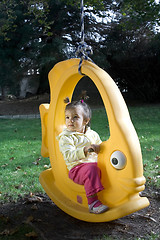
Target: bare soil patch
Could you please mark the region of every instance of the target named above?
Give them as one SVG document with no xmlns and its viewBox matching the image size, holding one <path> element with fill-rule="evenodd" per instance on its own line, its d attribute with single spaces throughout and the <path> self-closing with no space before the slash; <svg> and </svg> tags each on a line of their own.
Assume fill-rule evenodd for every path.
<svg viewBox="0 0 160 240">
<path fill-rule="evenodd" d="M 15 203 L 13 202 L 0 205 L 0 221 L 5 223 L 2 230 L 0 228 L 0 235 L 2 236 L 6 235 L 8 238 L 16 236 L 21 229 L 27 226 L 31 227 L 28 233 L 30 237 L 25 234 L 23 239 L 56 240 L 67 240 L 74 239 L 81 240 L 104 239 L 109 236 L 112 239 L 159 239 L 160 219 L 160 193 L 156 190 L 150 189 L 143 191 L 143 196 L 147 196 L 150 202 L 150 206 L 140 211 L 111 222 L 99 223 L 90 223 L 81 221 L 68 215 L 61 210 L 45 195 L 39 195 L 27 196 Z"/>
<path fill-rule="evenodd" d="M 6 115 L 26 115 L 35 114 L 39 114 L 39 108 L 40 104 L 45 103 L 49 103 L 49 94 L 44 94 L 42 95 L 38 95 L 34 96 L 24 99 L 13 99 L 7 98 L 4 100 L 0 100 L 0 114 L 1 116 Z"/>
</svg>

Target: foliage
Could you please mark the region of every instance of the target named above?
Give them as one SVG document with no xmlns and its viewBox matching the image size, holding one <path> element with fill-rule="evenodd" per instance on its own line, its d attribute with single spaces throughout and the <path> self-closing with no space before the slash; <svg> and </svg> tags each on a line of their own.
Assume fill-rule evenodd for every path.
<svg viewBox="0 0 160 240">
<path fill-rule="evenodd" d="M 84 0 L 85 10 L 85 40 L 87 44 L 93 47 L 94 53 L 92 58 L 96 64 L 108 71 L 118 84 L 122 90 L 127 89 L 130 96 L 145 101 L 151 102 L 160 101 L 159 92 L 160 88 L 158 80 L 159 72 L 159 47 L 160 43 L 159 36 L 156 31 L 159 26 L 160 5 L 153 0 L 146 1 L 130 0 L 114 0 L 103 0 L 99 1 L 93 0 Z M 40 75 L 40 84 L 39 91 L 46 91 L 48 88 L 48 73 L 54 64 L 67 58 L 74 57 L 76 48 L 80 39 L 80 1 L 70 0 L 29 0 L 25 1 L 11 0 L 2 0 L 0 3 L 0 85 L 3 91 L 4 86 L 9 86 L 13 93 L 18 95 L 19 82 L 29 69 L 39 69 Z"/>
<path fill-rule="evenodd" d="M 104 65 L 103 61 L 106 60 L 107 68 L 105 68 L 116 82 L 121 90 L 125 91 L 125 95 L 131 100 L 137 100 L 145 102 L 159 102 L 160 98 L 159 94 L 160 88 L 160 84 L 158 79 L 160 66 L 160 54 L 159 50 L 160 42 L 160 34 L 156 32 L 156 26 L 158 29 L 159 23 L 160 4 L 158 4 L 154 1 L 139 1 L 135 0 L 131 1 L 128 0 L 122 1 L 117 0 L 110 6 L 114 14 L 115 21 L 108 22 L 106 27 L 100 27 L 99 35 L 104 37 L 100 39 L 99 45 L 100 45 L 97 55 L 103 56 L 98 64 L 103 67 Z"/>
<path fill-rule="evenodd" d="M 3 0 L 0 4 L 0 53 L 2 53 L 0 56 L 0 77 L 0 84 L 2 88 L 6 86 L 12 86 L 17 91 L 14 93 L 18 94 L 18 90 L 17 90 L 20 79 L 26 74 L 27 70 L 32 68 L 35 69 L 39 68 L 42 87 L 48 84 L 43 84 L 47 79 L 47 73 L 55 63 L 65 58 L 66 54 L 66 46 L 70 41 L 64 35 L 70 32 L 76 34 L 75 28 L 78 26 L 78 32 L 80 28 L 79 25 L 80 18 L 76 17 L 81 13 L 75 4 L 67 5 L 67 2 L 61 1 L 56 1 L 49 0 L 45 1 L 21 1 L 13 0 L 7 1 Z M 67 7 L 68 11 L 65 11 Z M 66 22 L 68 23 L 66 27 Z"/>
<path fill-rule="evenodd" d="M 80 26 L 80 10 L 71 0 L 72 5 L 66 5 L 69 3 L 62 1 L 54 1 L 50 0 L 46 1 L 23 1 L 11 0 L 7 2 L 3 0 L 0 5 L 1 13 L 0 17 L 1 21 L 0 40 L 0 52 L 3 52 L 0 56 L 1 67 L 0 75 L 1 73 L 0 83 L 1 87 L 9 86 L 16 90 L 14 93 L 18 95 L 18 87 L 20 79 L 25 75 L 28 69 L 39 69 L 40 73 L 40 90 L 44 91 L 48 87 L 47 78 L 48 72 L 55 63 L 66 58 L 67 52 L 67 47 L 71 47 L 75 50 L 74 41 L 71 43 L 75 36 L 75 41 L 79 36 Z M 95 1 L 91 1 L 92 5 Z M 71 53 L 69 53 L 70 57 Z"/>
<path fill-rule="evenodd" d="M 134 1 L 127 0 L 123 0 L 125 1 L 121 1 L 121 12 L 126 21 L 125 23 L 127 24 L 124 24 L 128 26 L 132 29 L 135 29 L 135 25 L 137 27 L 139 27 L 139 25 L 142 25 L 151 29 L 157 24 L 159 25 L 160 23 L 159 19 L 160 17 L 160 7 L 158 3 L 157 4 L 155 0 L 142 1 L 144 0 L 132 0 Z"/>
<path fill-rule="evenodd" d="M 111 75 L 115 80 L 123 91 L 125 88 L 128 92 L 129 97 L 133 100 L 140 99 L 147 102 L 151 102 L 160 101 L 159 90 L 160 92 L 160 84 L 158 79 L 160 68 L 160 54 L 159 50 L 160 42 L 160 34 L 155 35 L 157 36 L 152 36 L 152 38 L 142 37 L 134 40 L 135 34 L 123 31 L 120 27 L 116 26 L 115 25 L 115 29 L 112 29 L 106 40 L 105 48 L 107 60 L 110 62 L 110 67 L 109 71 Z"/>
<path fill-rule="evenodd" d="M 36 8 L 39 13 L 38 18 L 35 14 L 35 7 L 32 6 L 32 1 L 16 1 L 18 0 L 10 1 L 4 1 L 6 0 L 0 2 L 0 24 L 1 28 L 0 35 L 0 52 L 2 53 L 0 56 L 0 72 L 1 80 L 0 84 L 2 88 L 8 85 L 13 86 L 17 88 L 18 83 L 17 79 L 32 66 L 36 67 L 35 61 L 39 53 L 39 45 L 40 47 L 39 39 L 40 35 L 46 31 L 46 24 L 44 20 L 43 20 L 46 13 L 44 7 L 43 10 L 37 7 Z M 30 12 L 28 10 L 30 5 Z"/>
</svg>

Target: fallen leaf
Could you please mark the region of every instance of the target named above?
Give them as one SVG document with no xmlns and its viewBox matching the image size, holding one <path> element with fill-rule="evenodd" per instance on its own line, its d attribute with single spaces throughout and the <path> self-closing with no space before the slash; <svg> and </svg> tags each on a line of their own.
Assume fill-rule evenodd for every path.
<svg viewBox="0 0 160 240">
<path fill-rule="evenodd" d="M 16 227 L 17 228 L 7 229 L 6 229 L 0 233 L 1 236 L 10 236 L 15 234 L 19 229 Z"/>
<path fill-rule="evenodd" d="M 42 219 L 36 219 L 37 222 L 42 222 Z"/>
<path fill-rule="evenodd" d="M 48 165 L 44 165 L 44 168 L 48 168 L 47 169 L 51 167 Z"/>
<path fill-rule="evenodd" d="M 25 235 L 25 236 L 31 238 L 29 237 L 35 238 L 39 237 L 38 236 L 36 232 L 32 231 L 33 232 L 30 232 L 26 234 Z"/>
<path fill-rule="evenodd" d="M 21 183 L 20 185 L 16 185 L 15 188 L 17 189 L 21 189 L 23 186 Z"/>
<path fill-rule="evenodd" d="M 31 163 L 35 164 L 33 165 L 39 165 L 39 163 L 40 162 L 36 161 Z"/>
<path fill-rule="evenodd" d="M 9 231 L 10 230 L 6 229 L 1 232 L 0 233 L 1 236 L 5 236 L 4 235 L 8 236 L 9 235 Z"/>
<path fill-rule="evenodd" d="M 1 165 L 1 167 L 5 167 L 9 165 L 7 163 L 3 165 Z"/>
<path fill-rule="evenodd" d="M 3 215 L 1 215 L 0 218 L 0 220 L 6 223 L 10 221 L 8 217 L 6 217 Z"/>
<path fill-rule="evenodd" d="M 154 147 L 152 146 L 149 148 L 147 148 L 147 151 L 153 151 L 154 149 Z"/>
<path fill-rule="evenodd" d="M 33 195 L 32 191 L 31 193 L 30 191 L 30 197 L 34 196 Z"/>
<path fill-rule="evenodd" d="M 17 228 L 10 229 L 10 234 L 8 235 L 14 235 L 17 231 L 18 233 L 19 228 L 15 227 Z"/>
<path fill-rule="evenodd" d="M 35 204 L 30 208 L 33 210 L 37 210 L 38 208 Z"/>
<path fill-rule="evenodd" d="M 160 156 L 157 155 L 155 159 L 153 160 L 157 161 L 160 160 Z"/>
<path fill-rule="evenodd" d="M 39 161 L 41 160 L 41 157 L 38 157 L 34 163 L 33 161 L 33 164 L 38 165 L 39 165 Z"/>
<path fill-rule="evenodd" d="M 27 197 L 26 200 L 27 203 L 32 203 L 39 202 L 43 202 L 43 199 L 41 197 L 33 195 L 32 196 L 30 192 L 30 196 L 32 197 Z"/>
<path fill-rule="evenodd" d="M 17 166 L 16 169 L 16 170 L 20 170 L 21 168 L 21 166 Z"/>
<path fill-rule="evenodd" d="M 34 217 L 33 219 L 33 216 L 29 216 L 26 220 L 25 223 L 27 224 L 33 221 Z"/>
</svg>

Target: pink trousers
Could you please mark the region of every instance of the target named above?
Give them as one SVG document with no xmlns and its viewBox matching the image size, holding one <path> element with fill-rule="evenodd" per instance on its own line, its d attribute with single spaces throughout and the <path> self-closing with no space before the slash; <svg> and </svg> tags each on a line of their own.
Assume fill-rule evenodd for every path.
<svg viewBox="0 0 160 240">
<path fill-rule="evenodd" d="M 97 163 L 83 163 L 81 164 L 76 166 L 72 168 L 69 172 L 69 178 L 73 180 L 76 183 L 84 186 L 86 193 L 86 197 L 91 196 L 104 189 L 104 188 L 101 183 L 100 176 L 101 176 L 101 172 L 97 165 Z"/>
</svg>

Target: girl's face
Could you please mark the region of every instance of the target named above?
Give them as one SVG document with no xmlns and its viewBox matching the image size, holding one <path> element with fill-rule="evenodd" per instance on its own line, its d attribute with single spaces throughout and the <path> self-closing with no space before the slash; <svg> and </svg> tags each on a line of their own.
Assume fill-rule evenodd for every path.
<svg viewBox="0 0 160 240">
<path fill-rule="evenodd" d="M 66 126 L 69 131 L 74 131 L 82 133 L 86 132 L 85 131 L 85 127 L 88 122 L 89 122 L 89 118 L 88 120 L 84 120 L 83 112 L 83 108 L 79 106 L 78 106 L 76 107 L 75 107 L 65 111 L 65 118 Z"/>
</svg>

